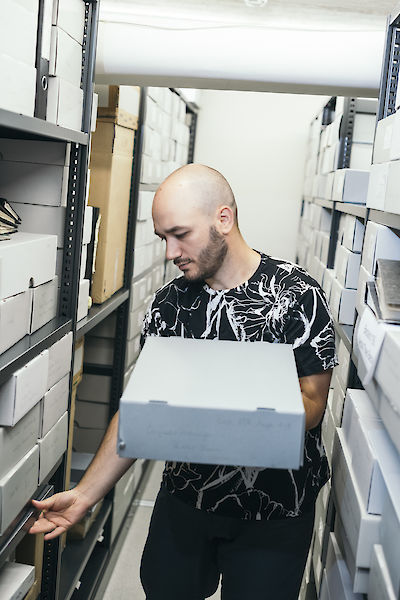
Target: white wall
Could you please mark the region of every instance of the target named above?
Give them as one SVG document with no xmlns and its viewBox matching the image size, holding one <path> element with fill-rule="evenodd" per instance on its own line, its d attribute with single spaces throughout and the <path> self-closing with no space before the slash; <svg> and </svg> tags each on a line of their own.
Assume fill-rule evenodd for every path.
<svg viewBox="0 0 400 600">
<path fill-rule="evenodd" d="M 301 201 L 307 139 L 310 122 L 328 98 L 316 96 L 246 92 L 203 90 L 198 101 L 200 106 L 195 149 L 195 162 L 206 164 L 222 172 L 232 186 L 238 204 L 240 228 L 248 243 L 253 247 L 274 256 L 295 261 L 295 249 Z"/>
</svg>

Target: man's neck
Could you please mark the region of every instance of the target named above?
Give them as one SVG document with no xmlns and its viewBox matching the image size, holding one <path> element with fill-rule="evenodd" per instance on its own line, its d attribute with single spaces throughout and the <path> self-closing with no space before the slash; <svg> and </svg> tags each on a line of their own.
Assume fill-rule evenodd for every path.
<svg viewBox="0 0 400 600">
<path fill-rule="evenodd" d="M 213 289 L 217 290 L 232 289 L 246 282 L 256 271 L 260 263 L 261 258 L 259 253 L 251 249 L 241 237 L 240 242 L 236 244 L 228 250 L 227 254 L 221 267 L 213 277 L 206 280 L 206 283 Z"/>
</svg>

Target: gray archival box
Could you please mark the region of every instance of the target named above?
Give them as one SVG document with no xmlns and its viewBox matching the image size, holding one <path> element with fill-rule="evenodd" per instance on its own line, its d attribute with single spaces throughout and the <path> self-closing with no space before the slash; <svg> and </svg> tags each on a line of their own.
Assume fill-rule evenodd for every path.
<svg viewBox="0 0 400 600">
<path fill-rule="evenodd" d="M 148 337 L 121 400 L 119 428 L 118 451 L 120 456 L 197 463 L 297 469 L 303 464 L 305 414 L 293 352 L 291 345 L 250 342 L 187 339 L 178 337 Z"/>
</svg>

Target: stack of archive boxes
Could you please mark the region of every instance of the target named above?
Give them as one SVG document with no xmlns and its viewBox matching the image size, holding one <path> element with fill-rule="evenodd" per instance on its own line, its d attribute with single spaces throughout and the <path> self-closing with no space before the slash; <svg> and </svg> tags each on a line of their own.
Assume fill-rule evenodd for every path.
<svg viewBox="0 0 400 600">
<path fill-rule="evenodd" d="M 72 346 L 72 333 L 69 333 L 18 370 L 0 386 L 0 536 L 11 530 L 19 513 L 29 502 L 39 485 L 46 481 L 66 450 L 68 434 L 68 404 Z M 25 594 L 32 585 L 40 588 L 40 572 L 35 572 L 35 568 L 19 567 L 18 563 L 7 563 L 0 571 L 0 588 L 11 595 L 3 597 L 22 597 L 12 595 L 23 589 Z"/>
</svg>

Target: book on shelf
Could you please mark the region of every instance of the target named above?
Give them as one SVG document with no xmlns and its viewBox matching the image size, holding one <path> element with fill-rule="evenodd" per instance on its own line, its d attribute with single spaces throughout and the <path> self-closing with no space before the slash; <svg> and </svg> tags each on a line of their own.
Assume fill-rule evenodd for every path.
<svg viewBox="0 0 400 600">
<path fill-rule="evenodd" d="M 8 236 L 18 231 L 18 225 L 22 222 L 19 216 L 13 208 L 5 198 L 0 198 L 0 239 L 8 238 Z"/>
</svg>

